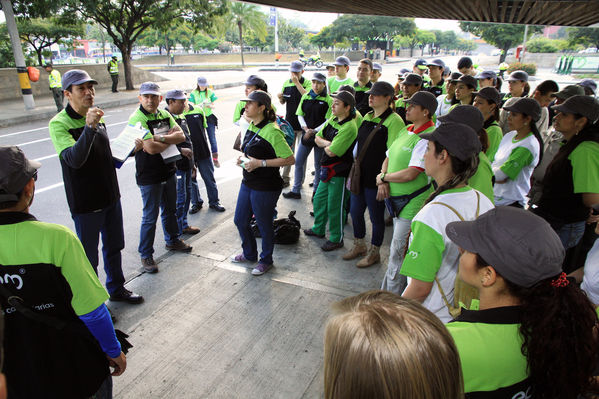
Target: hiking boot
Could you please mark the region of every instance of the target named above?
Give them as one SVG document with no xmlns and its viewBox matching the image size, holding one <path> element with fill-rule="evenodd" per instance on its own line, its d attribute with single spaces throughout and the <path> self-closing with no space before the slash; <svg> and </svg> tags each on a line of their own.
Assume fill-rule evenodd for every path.
<svg viewBox="0 0 599 399">
<path fill-rule="evenodd" d="M 304 229 L 303 231 L 306 236 L 311 236 L 320 238 L 324 238 L 326 236 L 323 234 L 318 234 L 315 232 L 310 228 L 311 229 Z"/>
<path fill-rule="evenodd" d="M 156 263 L 153 258 L 154 257 L 150 257 L 148 258 L 143 258 L 142 257 L 141 262 L 144 272 L 149 273 L 154 273 L 158 272 L 158 268 Z"/>
<path fill-rule="evenodd" d="M 301 193 L 296 193 L 292 191 L 288 191 L 290 192 L 284 193 L 282 194 L 284 198 L 289 199 L 301 199 Z"/>
<path fill-rule="evenodd" d="M 191 246 L 187 244 L 183 241 L 179 239 L 176 239 L 173 244 L 167 244 L 165 245 L 166 249 L 174 251 L 185 252 L 191 252 L 192 248 Z"/>
<path fill-rule="evenodd" d="M 182 230 L 182 234 L 187 234 L 194 235 L 200 232 L 200 229 L 196 227 L 188 226 Z"/>
<path fill-rule="evenodd" d="M 353 246 L 342 258 L 345 260 L 351 260 L 364 255 L 367 253 L 367 248 L 363 238 L 354 238 L 354 242 Z"/>
<path fill-rule="evenodd" d="M 379 246 L 371 245 L 371 246 L 366 257 L 365 257 L 358 262 L 356 266 L 359 268 L 365 268 L 373 265 L 380 262 L 380 248 Z"/>
<path fill-rule="evenodd" d="M 343 239 L 341 242 L 337 243 L 332 242 L 328 240 L 327 240 L 323 246 L 322 245 L 321 249 L 326 252 L 335 250 L 336 249 L 341 248 L 344 246 Z"/>
<path fill-rule="evenodd" d="M 218 203 L 213 204 L 209 205 L 209 208 L 214 210 L 218 212 L 224 212 L 225 210 L 225 208 Z"/>
<path fill-rule="evenodd" d="M 114 301 L 125 302 L 132 304 L 138 304 L 143 302 L 143 296 L 134 293 L 123 287 L 110 295 L 110 301 Z"/>
</svg>

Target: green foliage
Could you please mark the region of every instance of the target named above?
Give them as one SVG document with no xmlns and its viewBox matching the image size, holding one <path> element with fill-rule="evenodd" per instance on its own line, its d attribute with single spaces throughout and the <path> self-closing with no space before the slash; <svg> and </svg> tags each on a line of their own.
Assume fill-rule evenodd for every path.
<svg viewBox="0 0 599 399">
<path fill-rule="evenodd" d="M 327 48 L 333 46 L 337 43 L 343 41 L 343 38 L 339 36 L 337 31 L 333 29 L 332 24 L 327 26 L 323 27 L 319 33 L 310 37 L 309 42 L 319 48 Z"/>
<path fill-rule="evenodd" d="M 243 33 L 244 29 L 251 30 L 258 40 L 264 40 L 267 35 L 266 15 L 259 11 L 259 7 L 253 4 L 238 2 L 234 2 L 230 4 L 228 12 L 228 18 L 232 24 L 236 26 L 238 30 L 241 49 L 242 66 L 245 66 L 243 54 L 244 50 Z"/>
<path fill-rule="evenodd" d="M 443 31 L 436 34 L 436 43 L 439 48 L 448 51 L 457 49 L 458 45 L 459 45 L 458 40 L 457 34 L 453 31 Z"/>
<path fill-rule="evenodd" d="M 416 27 L 413 19 L 384 16 L 372 16 L 362 15 L 344 14 L 335 20 L 331 26 L 331 38 L 336 38 L 338 42 L 344 39 L 364 41 L 375 39 L 384 39 L 398 35 L 410 35 L 415 31 Z"/>
<path fill-rule="evenodd" d="M 5 22 L 0 25 L 0 68 L 12 68 L 16 67 L 12 48 Z M 24 46 L 22 46 L 22 51 L 25 57 L 25 62 L 27 66 L 32 66 L 36 65 L 36 61 L 35 57 L 31 57 L 27 52 Z"/>
<path fill-rule="evenodd" d="M 477 44 L 473 41 L 471 40 L 467 40 L 459 38 L 456 44 L 455 50 L 466 52 L 468 51 L 472 51 L 476 49 L 477 48 Z"/>
<path fill-rule="evenodd" d="M 577 27 L 573 28 L 567 28 L 568 37 L 568 41 L 573 45 L 579 44 L 586 47 L 591 46 L 599 48 L 599 28 Z"/>
<path fill-rule="evenodd" d="M 537 68 L 536 64 L 532 63 L 523 63 L 515 62 L 517 63 L 510 64 L 507 70 L 508 74 L 516 70 L 522 70 L 528 73 L 529 77 L 530 76 L 536 75 Z"/>
<path fill-rule="evenodd" d="M 197 34 L 193 36 L 193 46 L 194 50 L 198 51 L 204 49 L 211 51 L 219 47 L 219 39 L 214 39 L 206 35 L 201 34 Z"/>
<path fill-rule="evenodd" d="M 306 34 L 304 30 L 298 27 L 293 26 L 281 18 L 279 21 L 279 39 L 293 48 L 299 48 Z"/>
<path fill-rule="evenodd" d="M 13 9 L 15 16 L 19 16 L 29 18 L 45 18 L 54 17 L 60 14 L 64 9 L 68 2 L 67 0 L 29 0 L 25 1 L 12 1 Z"/>
<path fill-rule="evenodd" d="M 526 47 L 527 51 L 531 53 L 555 53 L 561 50 L 558 44 L 559 40 L 554 40 L 543 37 L 538 37 L 532 39 L 527 42 Z"/>
</svg>

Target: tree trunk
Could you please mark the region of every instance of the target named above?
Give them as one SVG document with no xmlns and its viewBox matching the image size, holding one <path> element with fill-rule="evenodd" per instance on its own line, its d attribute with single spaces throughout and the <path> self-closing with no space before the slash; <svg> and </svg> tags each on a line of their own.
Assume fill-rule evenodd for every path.
<svg viewBox="0 0 599 399">
<path fill-rule="evenodd" d="M 504 62 L 507 56 L 507 52 L 508 52 L 510 46 L 508 44 L 506 47 L 502 48 L 502 53 L 500 54 L 499 63 L 500 63 Z"/>
<path fill-rule="evenodd" d="M 42 55 L 42 48 L 38 49 L 35 49 L 36 52 L 38 57 L 38 61 L 40 66 L 43 66 Z"/>
<path fill-rule="evenodd" d="M 243 52 L 244 48 L 244 44 L 242 34 L 242 22 L 240 21 L 238 21 L 238 25 L 240 41 L 241 58 L 242 62 L 242 67 L 245 67 L 244 58 L 244 54 Z"/>
<path fill-rule="evenodd" d="M 410 58 L 414 57 L 413 56 L 413 53 L 414 47 L 410 47 Z"/>
<path fill-rule="evenodd" d="M 127 42 L 120 45 L 122 46 L 117 46 L 121 52 L 123 59 L 122 58 L 125 75 L 126 90 L 134 90 L 134 87 L 132 74 L 131 57 L 132 43 Z"/>
<path fill-rule="evenodd" d="M 424 55 L 424 50 L 425 46 L 424 45 L 421 49 L 421 57 L 425 56 Z"/>
</svg>

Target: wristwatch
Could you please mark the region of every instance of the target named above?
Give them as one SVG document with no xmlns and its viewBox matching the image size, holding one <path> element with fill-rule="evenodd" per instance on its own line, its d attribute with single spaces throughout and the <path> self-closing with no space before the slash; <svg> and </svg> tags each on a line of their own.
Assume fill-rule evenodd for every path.
<svg viewBox="0 0 599 399">
<path fill-rule="evenodd" d="M 160 142 L 165 143 L 165 137 L 164 135 L 160 135 Z"/>
<path fill-rule="evenodd" d="M 267 167 L 267 162 L 266 164 L 267 161 L 266 160 L 262 160 L 262 167 Z"/>
</svg>

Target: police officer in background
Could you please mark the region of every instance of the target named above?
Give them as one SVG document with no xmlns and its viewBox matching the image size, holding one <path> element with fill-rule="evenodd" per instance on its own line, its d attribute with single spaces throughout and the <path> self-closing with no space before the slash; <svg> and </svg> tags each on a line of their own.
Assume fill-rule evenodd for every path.
<svg viewBox="0 0 599 399">
<path fill-rule="evenodd" d="M 49 87 L 52 92 L 55 103 L 57 108 L 57 112 L 61 112 L 64 107 L 63 105 L 64 101 L 64 95 L 62 87 L 61 76 L 60 72 L 53 68 L 52 64 L 47 64 L 43 67 L 49 74 Z"/>
<path fill-rule="evenodd" d="M 116 56 L 112 56 L 112 57 L 108 64 L 107 65 L 107 69 L 110 75 L 112 82 L 112 91 L 113 93 L 118 92 L 117 88 L 118 84 L 118 79 L 119 73 L 117 57 Z"/>
</svg>

